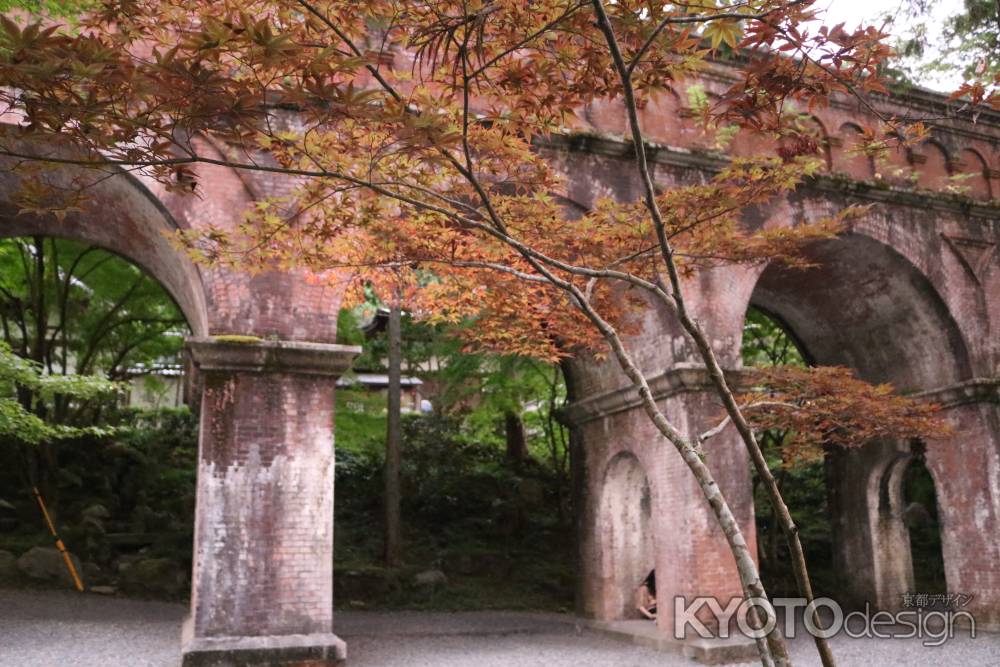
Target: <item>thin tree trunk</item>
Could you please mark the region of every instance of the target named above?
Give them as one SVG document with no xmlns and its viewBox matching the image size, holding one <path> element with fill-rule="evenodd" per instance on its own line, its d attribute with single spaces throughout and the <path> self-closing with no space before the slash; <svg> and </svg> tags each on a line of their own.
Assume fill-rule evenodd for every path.
<svg viewBox="0 0 1000 667">
<path fill-rule="evenodd" d="M 401 501 L 400 478 L 402 434 L 401 429 L 401 310 L 398 299 L 391 305 L 388 323 L 388 401 L 387 430 L 384 469 L 384 564 L 388 567 L 396 567 L 402 563 L 402 550 L 400 508 Z"/>
<path fill-rule="evenodd" d="M 777 534 L 779 530 L 785 531 L 781 527 L 780 517 L 772 503 L 770 515 L 769 539 L 770 543 L 769 561 L 772 566 L 778 562 L 778 543 Z M 777 485 L 780 493 L 784 485 L 784 481 L 786 477 L 786 472 L 782 470 L 777 481 Z"/>
<path fill-rule="evenodd" d="M 714 353 L 699 329 L 686 313 L 679 277 L 656 197 L 656 190 L 647 160 L 631 78 L 631 71 L 625 61 L 611 22 L 607 14 L 602 0 L 592 0 L 599 28 L 606 38 L 613 64 L 620 78 L 625 106 L 635 150 L 636 165 L 643 182 L 645 203 L 651 217 L 671 286 L 670 298 L 664 293 L 664 302 L 670 307 L 694 340 L 708 368 L 714 384 L 729 413 L 736 412 L 741 422 L 745 422 L 715 360 Z M 747 597 L 766 597 L 756 565 L 729 507 L 702 460 L 702 451 L 675 443 L 705 493 L 729 541 Z M 762 664 L 790 665 L 785 639 L 776 626 L 764 642 L 757 640 Z M 664 426 L 670 426 L 656 405 L 645 379 L 634 365 L 631 369 L 624 369 L 640 390 L 647 413 L 665 436 Z M 747 447 L 761 454 L 750 430 L 750 439 L 746 441 Z M 740 428 L 737 417 L 731 414 L 734 423 Z M 754 615 L 759 619 L 758 609 L 754 607 Z M 623 354 L 615 350 L 621 362 Z M 817 646 L 822 641 L 817 637 Z"/>
<path fill-rule="evenodd" d="M 635 150 L 637 168 L 642 178 L 646 204 L 651 216 L 670 284 L 670 296 L 662 299 L 673 311 L 685 330 L 694 341 L 705 364 L 712 382 L 742 440 L 778 514 L 791 550 L 793 571 L 801 594 L 811 602 L 813 597 L 804 555 L 798 536 L 798 531 L 785 504 L 750 425 L 744 417 L 724 376 L 713 349 L 703 331 L 687 312 L 680 277 L 656 198 L 656 191 L 646 155 L 631 78 L 631 71 L 626 64 L 602 0 L 592 0 L 599 27 L 606 37 L 613 63 L 622 83 L 624 101 Z M 777 660 L 788 660 L 784 638 L 777 629 L 767 637 L 771 650 Z M 815 635 L 814 640 L 824 667 L 836 667 L 832 652 L 825 638 Z M 761 654 L 762 662 L 767 663 L 767 657 L 762 649 Z M 814 611 L 813 620 L 818 623 L 818 614 Z"/>
<path fill-rule="evenodd" d="M 512 410 L 507 410 L 504 415 L 506 450 L 506 461 L 518 470 L 524 464 L 528 457 L 527 441 L 523 422 L 519 414 Z"/>
<path fill-rule="evenodd" d="M 717 358 L 702 329 L 687 313 L 679 289 L 679 284 L 675 268 L 671 262 L 671 279 L 673 283 L 678 315 L 682 325 L 693 339 L 708 370 L 709 375 L 725 407 L 727 414 L 735 426 L 749 453 L 754 466 L 765 488 L 789 546 L 791 563 L 799 594 L 811 603 L 814 597 L 798 529 L 782 496 L 777 483 L 769 467 L 751 426 L 744 416 L 726 379 Z M 824 667 L 835 667 L 835 660 L 827 639 L 814 634 L 814 642 Z M 821 628 L 818 611 L 813 609 L 812 622 Z"/>
<path fill-rule="evenodd" d="M 45 276 L 46 270 L 44 238 L 37 235 L 34 239 L 35 257 L 35 275 L 33 283 L 34 291 L 34 301 L 33 305 L 35 318 L 34 340 L 30 354 L 31 359 L 41 364 L 45 362 L 45 346 L 47 330 L 47 305 L 45 299 Z"/>
</svg>

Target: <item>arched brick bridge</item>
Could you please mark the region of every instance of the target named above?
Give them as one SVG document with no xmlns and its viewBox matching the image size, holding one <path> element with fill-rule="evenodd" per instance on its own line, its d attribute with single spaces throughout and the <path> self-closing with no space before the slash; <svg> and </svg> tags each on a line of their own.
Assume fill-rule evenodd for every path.
<svg viewBox="0 0 1000 667">
<path fill-rule="evenodd" d="M 194 332 L 189 347 L 203 386 L 191 615 L 183 637 L 185 664 L 334 664 L 347 655 L 333 619 L 333 393 L 336 379 L 359 350 L 335 344 L 339 290 L 291 272 L 247 275 L 195 266 L 168 239 L 172 230 L 232 225 L 254 199 L 288 189 L 281 179 L 201 165 L 202 198 L 182 197 L 122 175 L 94 188 L 91 204 L 61 221 L 19 214 L 11 199 L 16 175 L 0 172 L 0 231 L 4 236 L 42 234 L 78 239 L 108 248 L 134 261 L 160 280 L 180 304 Z M 828 173 L 790 196 L 752 213 L 758 224 L 782 227 L 829 213 L 848 203 L 871 203 L 872 211 L 845 236 L 809 248 L 817 267 L 792 274 L 775 267 L 729 268 L 708 271 L 688 287 L 693 306 L 727 367 L 738 369 L 743 319 L 750 304 L 779 317 L 817 363 L 850 365 L 868 380 L 886 381 L 944 404 L 956 434 L 921 444 L 938 495 L 947 588 L 974 596 L 969 608 L 982 626 L 1000 627 L 1000 420 L 998 385 L 1000 358 L 1000 209 L 990 200 L 1000 196 L 1000 114 L 983 113 L 976 123 L 947 117 L 944 97 L 920 92 L 878 102 L 883 111 L 938 117 L 928 142 L 912 150 L 894 150 L 884 165 L 852 152 L 862 127 L 875 121 L 856 101 L 837 99 L 810 119 L 821 138 Z M 696 487 L 672 448 L 658 437 L 620 373 L 610 365 L 577 360 L 567 367 L 579 528 L 578 612 L 604 620 L 628 617 L 632 589 L 655 566 L 660 597 L 713 595 L 726 599 L 740 592 L 731 557 Z M 879 443 L 827 457 L 831 519 L 845 596 L 893 609 L 914 585 L 907 532 L 902 520 L 901 471 L 914 454 L 911 443 Z M 584 208 L 598 196 L 639 197 L 621 105 L 606 100 L 583 110 L 579 130 L 539 146 L 569 176 L 566 197 Z M 698 431 L 720 414 L 691 344 L 666 314 L 651 308 L 632 346 L 665 410 L 682 428 Z M 643 108 L 641 123 L 650 142 L 657 183 L 664 187 L 706 179 L 724 160 L 715 138 L 702 135 L 687 104 L 690 94 L 678 85 Z M 708 459 L 751 539 L 755 532 L 749 468 L 742 445 L 730 433 L 711 442 Z M 726 69 L 706 72 L 699 93 L 708 99 L 729 85 Z M 736 155 L 769 149 L 751 136 L 737 135 L 726 149 Z M 673 622 L 666 605 L 658 621 L 665 633 Z M 257 336 L 263 342 L 235 342 L 229 334 Z"/>
</svg>

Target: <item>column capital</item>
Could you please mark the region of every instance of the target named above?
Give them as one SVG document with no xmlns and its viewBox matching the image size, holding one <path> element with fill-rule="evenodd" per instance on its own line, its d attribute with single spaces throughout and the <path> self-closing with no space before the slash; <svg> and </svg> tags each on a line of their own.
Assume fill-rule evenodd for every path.
<svg viewBox="0 0 1000 667">
<path fill-rule="evenodd" d="M 918 398 L 937 403 L 945 409 L 973 403 L 995 403 L 1000 402 L 1000 377 L 978 377 L 948 385 L 920 391 L 910 394 L 911 398 Z"/>
<path fill-rule="evenodd" d="M 349 369 L 354 359 L 362 351 L 360 346 L 293 341 L 274 341 L 245 336 L 211 336 L 202 338 L 189 338 L 185 341 L 195 363 L 204 372 L 282 373 L 338 377 Z"/>
<path fill-rule="evenodd" d="M 631 385 L 585 397 L 568 405 L 560 411 L 557 417 L 564 425 L 579 425 L 629 410 L 641 408 L 642 402 L 637 389 Z M 659 401 L 683 393 L 710 391 L 714 387 L 705 366 L 696 363 L 680 362 L 661 372 L 647 375 L 647 381 L 655 400 Z M 743 380 L 742 369 L 723 369 L 730 384 L 738 384 Z"/>
</svg>

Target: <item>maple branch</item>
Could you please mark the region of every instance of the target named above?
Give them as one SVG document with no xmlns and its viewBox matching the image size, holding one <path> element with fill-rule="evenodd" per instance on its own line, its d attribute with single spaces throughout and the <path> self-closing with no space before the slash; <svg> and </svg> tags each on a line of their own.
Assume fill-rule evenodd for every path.
<svg viewBox="0 0 1000 667">
<path fill-rule="evenodd" d="M 727 414 L 716 426 L 704 432 L 698 437 L 698 441 L 702 443 L 722 432 L 731 421 L 731 417 Z M 800 407 L 790 403 L 778 401 L 758 401 L 743 406 L 743 410 L 749 410 L 760 407 L 780 407 L 792 409 L 797 409 Z"/>
<path fill-rule="evenodd" d="M 736 12 L 722 12 L 709 15 L 705 14 L 693 16 L 668 16 L 661 20 L 654 30 L 633 57 L 626 69 L 630 76 L 645 54 L 659 35 L 668 25 L 705 23 L 717 20 L 761 20 L 765 19 L 775 12 L 800 4 L 814 1 L 812 0 L 793 0 L 781 7 L 777 7 L 762 13 L 752 14 L 747 14 Z M 742 6 L 747 7 L 750 3 L 743 3 Z"/>
<path fill-rule="evenodd" d="M 312 3 L 305 0 L 296 0 L 298 4 L 328 27 L 358 58 L 364 58 L 364 53 L 359 49 L 345 32 L 331 20 L 316 8 Z M 372 65 L 366 63 L 365 67 L 379 83 L 396 101 L 400 102 L 404 99 L 382 75 L 378 69 Z"/>
<path fill-rule="evenodd" d="M 476 78 L 487 69 L 504 58 L 522 48 L 539 37 L 553 29 L 560 23 L 564 21 L 577 11 L 587 5 L 587 0 L 580 0 L 582 1 L 568 7 L 563 14 L 544 25 L 540 28 L 512 46 L 504 50 L 492 58 L 481 65 L 470 74 L 470 78 Z"/>
<path fill-rule="evenodd" d="M 742 413 L 728 384 L 709 341 L 700 327 L 687 313 L 679 275 L 658 203 L 639 122 L 630 71 L 624 60 L 612 25 L 601 0 L 591 0 L 598 19 L 598 27 L 604 35 L 622 86 L 624 102 L 629 121 L 635 152 L 637 169 L 644 189 L 646 206 L 650 214 L 670 282 L 673 310 L 685 330 L 694 341 L 705 364 L 711 380 L 724 404 L 728 416 L 736 427 L 749 453 L 758 474 L 767 487 L 772 504 L 782 520 L 782 525 L 791 548 L 796 579 L 801 593 L 811 602 L 812 591 L 797 529 L 787 508 L 752 429 Z M 780 633 L 772 632 L 767 635 L 768 647 L 758 640 L 762 660 L 766 665 L 775 658 L 783 663 L 788 661 L 787 647 Z M 834 667 L 832 652 L 826 640 L 818 636 L 814 639 L 824 667 Z M 749 565 L 750 571 L 756 574 L 756 567 L 752 560 Z M 764 595 L 762 585 L 755 594 Z M 819 620 L 814 613 L 814 622 Z"/>
<path fill-rule="evenodd" d="M 354 43 L 347 34 L 342 31 L 336 24 L 318 10 L 307 0 L 295 0 L 302 6 L 326 25 L 338 38 L 342 40 L 357 57 L 363 57 L 363 53 Z M 403 97 L 381 74 L 377 68 L 366 63 L 366 68 L 385 91 L 397 101 L 402 103 Z M 450 152 L 443 148 L 438 148 L 438 152 L 464 177 L 474 183 L 478 182 L 472 176 Z M 419 115 L 419 111 L 413 110 L 412 113 Z M 491 210 L 492 206 L 487 203 L 487 207 Z M 477 190 L 482 189 L 476 184 Z M 482 197 L 486 192 L 480 192 Z M 491 216 L 496 213 L 492 210 Z"/>
</svg>

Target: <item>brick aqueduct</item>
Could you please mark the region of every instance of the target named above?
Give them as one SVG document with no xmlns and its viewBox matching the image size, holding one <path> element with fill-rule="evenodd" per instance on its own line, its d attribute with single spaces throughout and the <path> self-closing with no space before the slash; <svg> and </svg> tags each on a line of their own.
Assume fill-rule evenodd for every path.
<svg viewBox="0 0 1000 667">
<path fill-rule="evenodd" d="M 816 363 L 848 365 L 871 381 L 885 381 L 943 404 L 955 435 L 923 443 L 885 442 L 827 456 L 830 513 L 844 597 L 892 610 L 914 586 L 909 540 L 903 518 L 902 473 L 913 456 L 922 456 L 935 483 L 948 591 L 974 595 L 969 607 L 981 627 L 1000 627 L 1000 258 L 1000 210 L 991 199 L 1000 197 L 1000 114 L 983 113 L 976 122 L 941 119 L 920 148 L 894 151 L 889 164 L 877 165 L 851 151 L 863 124 L 875 122 L 854 101 L 837 100 L 813 119 L 823 139 L 828 174 L 755 214 L 764 225 L 793 225 L 858 201 L 873 209 L 848 235 L 809 248 L 817 267 L 790 275 L 775 267 L 714 269 L 689 286 L 691 301 L 725 364 L 737 369 L 744 316 L 750 304 L 779 317 Z M 167 238 L 173 230 L 234 223 L 253 200 L 286 187 L 288 183 L 214 166 L 199 167 L 204 197 L 187 199 L 125 176 L 105 181 L 96 189 L 91 207 L 59 221 L 18 214 L 10 196 L 17 185 L 10 170 L 0 174 L 2 235 L 43 234 L 78 239 L 113 250 L 143 267 L 163 283 L 183 309 L 193 333 L 188 346 L 203 385 L 191 612 L 183 636 L 185 664 L 336 664 L 347 655 L 333 619 L 333 396 L 336 377 L 347 369 L 359 349 L 334 344 L 340 293 L 288 272 L 249 276 L 193 265 Z M 617 368 L 578 360 L 568 366 L 578 521 L 578 613 L 605 620 L 627 617 L 634 585 L 655 565 L 659 597 L 714 595 L 725 600 L 740 593 L 733 562 L 697 488 L 674 451 L 657 436 Z M 622 108 L 611 100 L 586 108 L 580 133 L 555 138 L 541 148 L 569 175 L 566 198 L 584 208 L 598 196 L 639 197 Z M 630 342 L 666 412 L 684 428 L 701 429 L 719 414 L 691 344 L 666 314 L 650 308 L 642 333 Z M 656 181 L 663 187 L 702 180 L 723 161 L 692 121 L 682 93 L 663 93 L 643 110 L 642 125 L 651 145 Z M 755 536 L 750 468 L 743 448 L 732 434 L 713 440 L 707 457 L 751 539 Z M 945 117 L 945 98 L 924 92 L 879 102 L 884 111 Z M 705 75 L 701 84 L 709 97 L 729 84 L 721 68 Z M 762 149 L 750 137 L 737 136 L 730 149 L 735 155 Z M 238 344 L 213 335 L 257 335 L 263 342 Z M 673 624 L 667 604 L 658 620 L 663 633 Z M 949 191 L 963 173 L 961 195 Z"/>
</svg>

